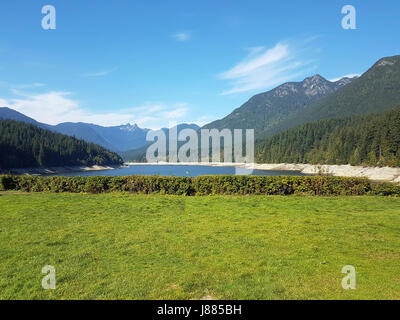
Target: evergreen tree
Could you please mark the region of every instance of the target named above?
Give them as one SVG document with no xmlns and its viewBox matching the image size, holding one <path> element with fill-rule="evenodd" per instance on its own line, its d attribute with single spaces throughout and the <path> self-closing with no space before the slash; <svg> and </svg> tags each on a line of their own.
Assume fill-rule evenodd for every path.
<svg viewBox="0 0 400 320">
<path fill-rule="evenodd" d="M 4 169 L 15 168 L 38 167 L 72 166 L 83 165 L 91 166 L 94 165 L 117 165 L 122 163 L 121 157 L 115 153 L 95 144 L 86 142 L 72 137 L 52 132 L 27 123 L 10 120 L 0 120 L 0 168 Z"/>
<path fill-rule="evenodd" d="M 258 141 L 256 145 L 256 158 L 258 162 L 269 163 L 289 162 L 294 163 L 329 164 L 345 164 L 375 166 L 400 166 L 400 107 L 394 110 L 376 114 L 339 119 L 325 120 L 300 126 L 274 136 L 266 140 Z"/>
</svg>

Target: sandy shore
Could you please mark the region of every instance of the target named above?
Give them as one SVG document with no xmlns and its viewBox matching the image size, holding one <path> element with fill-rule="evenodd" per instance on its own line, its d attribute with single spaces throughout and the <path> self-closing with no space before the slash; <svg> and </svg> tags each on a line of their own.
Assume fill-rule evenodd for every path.
<svg viewBox="0 0 400 320">
<path fill-rule="evenodd" d="M 222 166 L 239 167 L 258 170 L 279 171 L 294 171 L 306 174 L 316 174 L 349 177 L 365 177 L 375 181 L 400 183 L 400 168 L 384 167 L 367 167 L 344 165 L 321 165 L 299 164 L 249 164 L 227 163 L 173 163 L 161 162 L 159 163 L 126 163 L 126 165 L 192 165 L 215 166 Z"/>
<path fill-rule="evenodd" d="M 1 174 L 9 173 L 25 175 L 52 175 L 73 172 L 99 171 L 106 170 L 112 170 L 126 166 L 157 165 L 173 165 L 202 166 L 231 167 L 244 168 L 257 170 L 278 171 L 291 171 L 314 175 L 325 175 L 349 177 L 365 177 L 374 181 L 390 182 L 395 183 L 400 183 L 400 168 L 384 167 L 367 167 L 344 165 L 321 165 L 299 164 L 250 164 L 228 163 L 176 163 L 160 162 L 158 163 L 125 163 L 124 166 L 87 166 L 40 168 L 32 168 L 12 169 L 11 172 L 0 172 Z"/>
<path fill-rule="evenodd" d="M 365 177 L 375 181 L 382 181 L 387 182 L 400 183 L 400 168 L 384 167 L 367 167 L 344 165 L 321 165 L 299 164 L 256 164 L 254 168 L 261 170 L 274 170 L 295 171 L 299 171 L 305 174 L 318 174 L 347 177 Z"/>
</svg>

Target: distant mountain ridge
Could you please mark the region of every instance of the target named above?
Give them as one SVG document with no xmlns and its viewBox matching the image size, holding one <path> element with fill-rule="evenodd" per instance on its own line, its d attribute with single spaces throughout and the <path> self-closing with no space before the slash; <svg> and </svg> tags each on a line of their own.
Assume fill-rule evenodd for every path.
<svg viewBox="0 0 400 320">
<path fill-rule="evenodd" d="M 255 129 L 256 137 L 262 137 L 266 131 L 274 128 L 294 113 L 302 111 L 317 101 L 331 94 L 352 82 L 356 78 L 343 78 L 338 81 L 334 82 L 329 81 L 318 74 L 307 78 L 300 82 L 290 82 L 283 84 L 272 90 L 254 96 L 247 102 L 224 118 L 213 122 L 203 127 L 207 129 L 215 128 L 220 130 L 225 128 L 232 129 Z"/>
<path fill-rule="evenodd" d="M 146 144 L 146 137 L 147 133 L 151 129 L 141 129 L 135 124 L 133 125 L 129 124 L 111 127 L 105 127 L 97 125 L 85 123 L 73 123 L 67 122 L 56 125 L 55 126 L 41 123 L 19 112 L 9 108 L 5 107 L 0 108 L 0 119 L 8 119 L 32 124 L 44 129 L 82 139 L 88 142 L 97 144 L 115 152 L 121 152 L 141 147 Z"/>
<path fill-rule="evenodd" d="M 0 107 L 0 120 L 11 120 L 23 122 L 35 125 L 42 128 L 48 129 L 50 126 L 39 122 L 15 110 L 11 109 L 7 107 Z"/>
<path fill-rule="evenodd" d="M 56 125 L 50 125 L 39 122 L 15 110 L 5 107 L 0 107 L 0 119 L 8 119 L 32 124 L 44 129 L 50 130 L 54 132 L 63 134 L 85 140 L 87 142 L 97 144 L 107 149 L 120 154 L 124 154 L 133 150 L 139 149 L 147 145 L 146 136 L 151 129 L 142 129 L 136 124 L 128 124 L 117 126 L 108 127 L 87 123 L 80 122 L 78 123 L 67 122 Z M 184 129 L 190 128 L 195 130 L 199 130 L 199 126 L 192 124 L 180 124 L 178 127 L 178 133 Z M 168 135 L 169 129 L 165 128 L 162 128 L 163 131 Z"/>
<path fill-rule="evenodd" d="M 118 152 L 124 151 L 141 147 L 146 143 L 146 137 L 147 133 L 151 129 L 142 129 L 136 125 L 129 125 L 131 124 L 111 127 L 105 127 L 93 124 L 83 123 L 62 123 L 53 127 L 54 131 L 72 136 L 78 137 L 88 141 L 96 143 L 109 149 Z"/>
</svg>

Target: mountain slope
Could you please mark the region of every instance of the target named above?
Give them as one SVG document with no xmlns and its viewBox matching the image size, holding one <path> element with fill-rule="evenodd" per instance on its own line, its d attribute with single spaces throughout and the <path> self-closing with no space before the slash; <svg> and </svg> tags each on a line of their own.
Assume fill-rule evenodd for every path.
<svg viewBox="0 0 400 320">
<path fill-rule="evenodd" d="M 266 130 L 272 130 L 293 113 L 302 111 L 315 102 L 333 93 L 340 88 L 353 81 L 355 79 L 344 78 L 336 82 L 331 82 L 316 74 L 315 76 L 307 78 L 301 82 L 292 82 L 286 83 L 270 91 L 256 95 L 239 108 L 223 119 L 215 121 L 203 127 L 209 129 L 215 128 L 220 130 L 225 128 L 232 129 L 255 129 L 256 138 L 262 136 Z"/>
<path fill-rule="evenodd" d="M 348 79 L 344 78 L 336 82 L 331 82 L 318 75 L 308 78 L 299 83 L 293 82 L 284 84 L 268 92 L 256 95 L 241 107 L 225 118 L 203 126 L 207 129 L 215 128 L 220 130 L 224 128 L 235 129 L 255 128 L 256 132 L 257 145 L 263 144 L 263 139 L 270 137 L 280 132 L 306 124 L 326 119 L 350 117 L 354 115 L 359 115 L 375 113 L 393 109 L 400 104 L 400 55 L 380 60 L 359 78 Z M 278 159 L 287 158 L 297 162 L 296 158 L 291 158 L 286 155 Z M 263 156 L 261 160 L 268 161 L 275 159 Z M 281 149 L 274 149 L 278 154 L 285 151 Z M 140 158 L 138 152 L 134 153 L 136 159 Z M 301 141 L 296 141 L 296 144 L 303 145 Z"/>
<path fill-rule="evenodd" d="M 270 128 L 265 132 L 265 136 L 270 136 L 275 133 L 303 124 L 325 119 L 338 118 L 349 116 L 379 112 L 392 109 L 396 107 L 400 104 L 400 56 L 395 56 L 384 58 L 375 63 L 370 69 L 359 78 L 338 90 L 334 93 L 320 100 L 301 111 L 291 115 L 283 121 L 275 128 Z"/>
<path fill-rule="evenodd" d="M 147 148 L 154 142 L 146 142 L 146 144 L 142 147 L 126 151 L 121 153 L 122 158 L 126 161 L 139 162 L 146 162 L 146 154 Z M 201 128 L 195 124 L 181 124 L 176 127 L 178 136 L 182 130 L 187 129 L 191 129 L 197 131 Z M 164 129 L 161 129 L 164 133 L 166 137 L 166 143 L 167 155 L 169 152 L 168 153 L 169 143 L 169 130 L 171 129 L 166 128 L 162 128 Z M 186 142 L 178 142 L 178 147 L 183 144 Z"/>
<path fill-rule="evenodd" d="M 68 123 L 62 123 L 51 127 L 51 130 L 55 131 L 55 132 L 75 137 L 93 143 L 100 145 L 110 150 L 114 151 L 118 151 L 120 149 L 106 140 L 93 129 L 90 124 L 82 123 L 72 123 L 66 122 Z"/>
<path fill-rule="evenodd" d="M 0 120 L 8 119 L 11 120 L 23 122 L 35 125 L 42 128 L 47 129 L 51 127 L 51 126 L 41 123 L 19 112 L 14 110 L 7 107 L 0 107 Z"/>
<path fill-rule="evenodd" d="M 9 108 L 0 108 L 0 119 L 9 119 L 23 122 L 35 125 L 41 128 L 51 130 L 55 132 L 75 137 L 79 139 L 82 139 L 90 143 L 94 143 L 116 152 L 120 152 L 133 149 L 138 148 L 146 144 L 146 136 L 149 129 L 142 129 L 135 125 L 130 125 L 130 124 L 112 127 L 105 127 L 97 125 L 85 123 L 74 123 L 66 122 L 54 126 L 41 123 L 16 111 Z"/>
<path fill-rule="evenodd" d="M 363 115 L 340 119 L 321 120 L 317 122 L 303 125 L 278 134 L 257 145 L 256 150 L 256 156 L 257 162 L 268 163 L 300 163 L 323 164 L 345 164 L 375 166 L 400 166 L 400 108 L 378 114 Z"/>
<path fill-rule="evenodd" d="M 117 165 L 122 163 L 122 159 L 115 153 L 109 151 L 97 145 L 90 143 L 71 137 L 40 128 L 33 124 L 11 120 L 0 120 L 0 168 L 4 169 L 15 168 L 38 167 L 72 166 L 81 165 Z"/>
</svg>

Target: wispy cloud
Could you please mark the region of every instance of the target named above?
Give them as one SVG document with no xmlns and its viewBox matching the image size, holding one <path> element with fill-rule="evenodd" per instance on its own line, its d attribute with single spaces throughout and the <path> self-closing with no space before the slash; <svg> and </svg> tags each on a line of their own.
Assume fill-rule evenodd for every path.
<svg viewBox="0 0 400 320">
<path fill-rule="evenodd" d="M 162 127 L 168 127 L 170 123 L 175 121 L 181 123 L 188 113 L 189 112 L 189 108 L 188 104 L 184 103 L 180 103 L 169 105 L 161 103 L 148 102 L 143 105 L 138 107 L 132 108 L 132 112 L 136 115 L 136 122 L 139 126 L 148 128 L 153 129 L 158 129 Z"/>
<path fill-rule="evenodd" d="M 51 124 L 56 124 L 63 121 L 67 118 L 71 119 L 71 116 L 79 112 L 78 106 L 78 102 L 68 98 L 70 94 L 69 92 L 60 92 L 52 91 L 42 94 L 26 94 L 16 91 L 14 93 L 21 97 L 13 99 L 0 99 L 0 105 L 14 109 L 22 113 L 39 121 Z"/>
<path fill-rule="evenodd" d="M 228 80 L 232 87 L 222 93 L 224 95 L 266 89 L 306 74 L 312 68 L 310 65 L 312 60 L 304 58 L 306 48 L 294 44 L 289 42 L 280 42 L 270 49 L 263 46 L 257 47 L 250 49 L 250 53 L 240 62 L 236 66 L 218 75 L 222 80 Z M 304 41 L 305 43 L 310 41 Z"/>
<path fill-rule="evenodd" d="M 331 79 L 328 81 L 334 82 L 338 81 L 344 78 L 350 78 L 359 77 L 362 75 L 360 74 L 348 74 L 346 75 L 332 79 Z"/>
<path fill-rule="evenodd" d="M 83 74 L 82 76 L 91 78 L 92 77 L 101 77 L 109 75 L 109 74 L 114 72 L 118 69 L 116 67 L 111 69 L 96 72 L 88 73 Z"/>
<path fill-rule="evenodd" d="M 178 41 L 182 42 L 187 41 L 191 39 L 191 34 L 188 32 L 179 32 L 174 34 L 173 33 L 172 38 L 173 38 L 177 41 Z"/>
<path fill-rule="evenodd" d="M 17 98 L 7 99 L 0 98 L 0 107 L 8 107 L 18 111 L 40 122 L 55 125 L 64 122 L 83 122 L 92 123 L 105 126 L 114 126 L 129 123 L 135 123 L 142 127 L 153 129 L 158 129 L 162 127 L 167 127 L 170 122 L 175 121 L 181 122 L 188 113 L 190 107 L 185 103 L 179 103 L 172 105 L 148 102 L 141 106 L 129 108 L 121 109 L 115 112 L 93 112 L 82 107 L 76 99 L 70 98 L 74 95 L 69 92 L 51 91 L 46 93 L 36 94 L 25 93 L 20 91 L 15 91 L 14 94 L 18 96 Z"/>
</svg>

